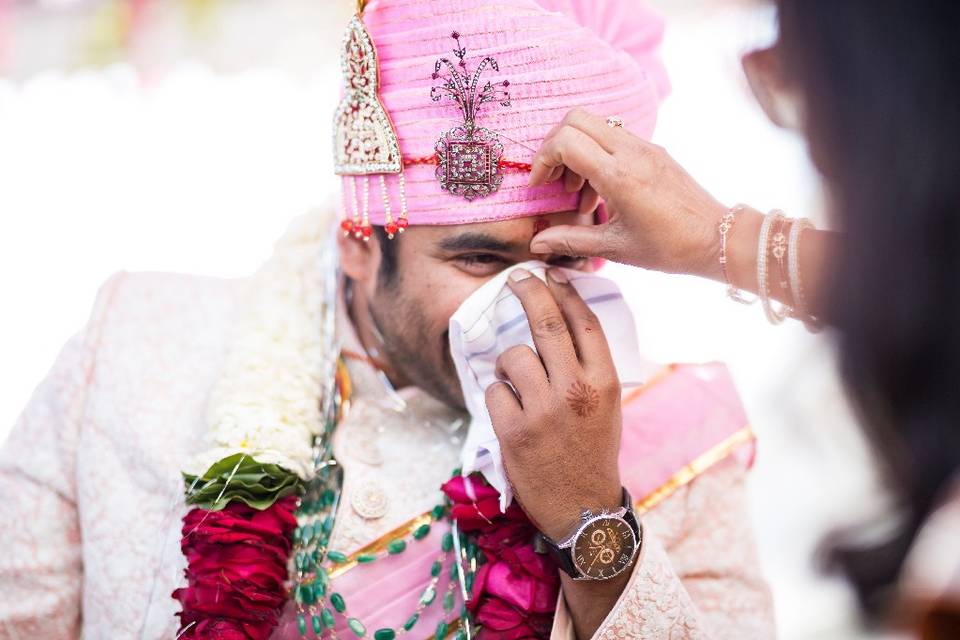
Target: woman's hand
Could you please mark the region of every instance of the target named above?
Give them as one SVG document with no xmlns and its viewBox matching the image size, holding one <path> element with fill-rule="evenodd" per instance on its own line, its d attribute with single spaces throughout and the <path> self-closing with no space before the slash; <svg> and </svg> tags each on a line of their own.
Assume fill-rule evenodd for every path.
<svg viewBox="0 0 960 640">
<path fill-rule="evenodd" d="M 549 134 L 532 162 L 531 186 L 563 179 L 568 192 L 582 191 L 580 213 L 588 213 L 595 209 L 601 197 L 606 203 L 610 221 L 593 227 L 556 226 L 542 231 L 530 243 L 534 253 L 603 257 L 619 262 L 666 272 L 691 274 L 720 280 L 718 224 L 727 209 L 706 192 L 664 149 L 641 139 L 622 128 L 611 127 L 605 118 L 575 109 Z"/>
</svg>

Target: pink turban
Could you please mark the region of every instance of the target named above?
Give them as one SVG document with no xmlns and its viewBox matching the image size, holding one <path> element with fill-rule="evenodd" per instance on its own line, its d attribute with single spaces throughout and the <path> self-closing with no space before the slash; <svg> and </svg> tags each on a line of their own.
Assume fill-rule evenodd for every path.
<svg viewBox="0 0 960 640">
<path fill-rule="evenodd" d="M 652 135 L 659 105 L 669 91 L 669 82 L 656 52 L 663 33 L 663 20 L 638 0 L 370 0 L 362 19 L 377 50 L 380 72 L 379 97 L 393 123 L 404 162 L 404 192 L 410 224 L 459 224 L 499 220 L 573 210 L 577 208 L 579 194 L 566 194 L 561 183 L 529 188 L 528 165 L 545 136 L 571 108 L 579 107 L 604 116 L 620 116 L 626 128 L 645 139 Z M 507 80 L 511 106 L 490 102 L 478 110 L 476 125 L 497 132 L 503 145 L 503 182 L 495 193 L 469 201 L 442 189 L 435 174 L 437 167 L 430 162 L 441 134 L 464 121 L 453 100 L 431 100 L 431 88 L 439 83 L 433 76 L 436 60 L 446 56 L 456 62 L 454 32 L 466 51 L 465 61 L 471 74 L 488 55 L 497 61 L 498 69 L 486 68 L 480 84 L 490 81 L 499 87 Z M 399 175 L 387 174 L 382 185 L 379 176 L 343 176 L 345 210 L 352 211 L 365 199 L 371 224 L 384 225 L 388 206 L 395 219 L 402 201 Z"/>
</svg>

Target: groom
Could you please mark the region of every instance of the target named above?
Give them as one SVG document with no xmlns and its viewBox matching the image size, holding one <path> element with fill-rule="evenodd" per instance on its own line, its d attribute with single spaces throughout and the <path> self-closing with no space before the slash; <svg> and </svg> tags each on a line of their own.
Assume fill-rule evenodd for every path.
<svg viewBox="0 0 960 640">
<path fill-rule="evenodd" d="M 580 213 L 579 184 L 526 187 L 530 151 L 573 106 L 617 115 L 629 128 L 649 137 L 666 82 L 654 53 L 661 29 L 655 17 L 625 1 L 582 4 L 567 0 L 382 2 L 357 17 L 345 38 L 344 101 L 337 113 L 337 170 L 344 178 L 339 267 L 343 275 L 333 291 L 326 288 L 327 215 L 312 215 L 296 222 L 255 278 L 233 281 L 164 274 L 118 272 L 101 289 L 88 325 L 67 344 L 0 452 L 0 516 L 7 524 L 0 567 L 0 637 L 293 638 L 351 634 L 374 638 L 460 636 L 586 638 L 770 638 L 771 604 L 753 552 L 743 489 L 753 441 L 728 376 L 721 366 L 670 366 L 641 390 L 622 395 L 602 328 L 559 269 L 542 280 L 521 269 L 512 271 L 508 287 L 522 302 L 538 351 L 517 347 L 498 355 L 500 383 L 488 387 L 486 400 L 518 506 L 501 516 L 489 488 L 476 479 L 447 481 L 459 462 L 468 420 L 448 347 L 447 322 L 464 300 L 498 272 L 531 259 L 578 271 L 592 268 L 584 258 L 529 253 L 530 237 L 552 223 L 592 224 L 592 206 Z M 317 363 L 338 360 L 336 429 L 327 441 L 343 480 L 331 497 L 308 501 L 313 450 L 301 433 L 317 436 L 327 424 L 314 415 L 326 376 Z M 213 440 L 216 455 L 187 477 L 202 477 L 210 463 L 241 455 L 219 496 L 188 511 L 179 472 Z M 316 311 L 325 294 L 333 296 L 338 350 L 320 349 Z M 472 580 L 467 585 L 451 556 L 468 559 Z M 441 528 L 452 513 L 467 536 Z M 258 467 L 237 473 L 244 460 Z M 229 487 L 233 502 L 219 503 Z"/>
</svg>

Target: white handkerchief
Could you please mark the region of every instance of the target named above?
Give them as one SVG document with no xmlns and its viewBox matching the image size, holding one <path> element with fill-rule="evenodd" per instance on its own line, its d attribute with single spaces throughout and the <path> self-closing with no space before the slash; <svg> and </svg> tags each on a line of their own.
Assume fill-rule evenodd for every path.
<svg viewBox="0 0 960 640">
<path fill-rule="evenodd" d="M 471 422 L 462 453 L 463 475 L 480 471 L 501 496 L 501 509 L 505 510 L 512 500 L 512 494 L 504 472 L 500 450 L 485 403 L 485 389 L 496 381 L 495 366 L 498 356 L 513 346 L 525 344 L 535 349 L 527 318 L 520 302 L 506 284 L 510 273 L 517 268 L 525 268 L 543 281 L 548 267 L 544 262 L 533 261 L 513 266 L 499 274 L 469 297 L 450 318 L 449 329 L 451 353 L 463 391 L 466 406 L 471 416 Z M 598 318 L 609 344 L 622 387 L 642 385 L 652 371 L 653 365 L 640 356 L 633 316 L 618 287 L 613 281 L 588 273 L 565 269 L 573 285 Z"/>
</svg>

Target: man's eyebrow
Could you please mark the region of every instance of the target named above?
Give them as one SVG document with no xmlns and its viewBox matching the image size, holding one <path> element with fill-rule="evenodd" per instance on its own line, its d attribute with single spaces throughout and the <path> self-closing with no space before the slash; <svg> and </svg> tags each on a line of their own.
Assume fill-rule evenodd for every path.
<svg viewBox="0 0 960 640">
<path fill-rule="evenodd" d="M 505 241 L 485 233 L 468 232 L 445 238 L 436 245 L 441 249 L 450 252 L 470 250 L 479 251 L 487 251 L 501 253 L 517 252 L 520 248 L 520 244 Z"/>
</svg>

